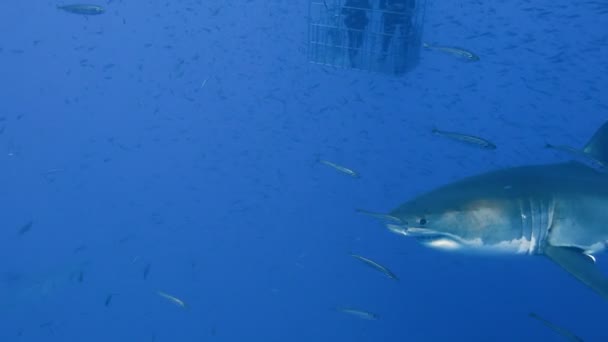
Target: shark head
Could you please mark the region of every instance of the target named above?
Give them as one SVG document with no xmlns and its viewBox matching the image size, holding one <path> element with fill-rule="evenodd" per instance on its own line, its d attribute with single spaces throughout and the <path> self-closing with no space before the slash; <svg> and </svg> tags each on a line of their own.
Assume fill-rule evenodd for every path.
<svg viewBox="0 0 608 342">
<path fill-rule="evenodd" d="M 522 227 L 522 213 L 520 203 L 511 197 L 512 188 L 508 185 L 494 187 L 496 191 L 480 188 L 483 184 L 472 178 L 445 186 L 415 198 L 392 211 L 389 215 L 400 220 L 398 225 L 393 224 L 389 225 L 389 229 L 395 232 L 414 237 L 428 247 L 446 250 L 460 250 L 494 252 L 534 253 L 539 241 L 532 236 L 524 236 L 524 229 L 513 229 L 513 227 Z"/>
</svg>

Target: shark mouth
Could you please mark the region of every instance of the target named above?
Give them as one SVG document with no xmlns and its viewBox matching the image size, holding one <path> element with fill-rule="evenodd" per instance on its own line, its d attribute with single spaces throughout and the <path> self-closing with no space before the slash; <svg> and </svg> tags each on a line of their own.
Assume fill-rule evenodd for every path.
<svg viewBox="0 0 608 342">
<path fill-rule="evenodd" d="M 460 249 L 463 247 L 478 247 L 483 244 L 480 239 L 470 240 L 465 240 L 458 236 L 449 233 L 441 232 L 426 228 L 402 226 L 402 225 L 387 224 L 387 228 L 392 232 L 397 234 L 415 238 L 420 242 L 428 247 L 446 250 L 455 250 Z"/>
<path fill-rule="evenodd" d="M 463 250 L 494 253 L 525 254 L 532 254 L 538 245 L 538 241 L 533 237 L 529 238 L 523 237 L 510 240 L 498 241 L 491 244 L 486 244 L 481 238 L 469 239 L 465 239 L 459 236 L 449 233 L 436 231 L 431 229 L 418 227 L 409 227 L 402 225 L 387 224 L 387 227 L 390 231 L 397 234 L 415 238 L 419 242 L 428 247 L 444 250 Z"/>
<path fill-rule="evenodd" d="M 402 235 L 425 239 L 423 238 L 442 237 L 448 237 L 457 240 L 461 240 L 461 238 L 449 233 L 440 232 L 438 231 L 426 228 L 416 227 L 412 226 L 412 227 L 402 225 L 388 224 L 387 223 L 387 227 L 391 232 Z"/>
</svg>

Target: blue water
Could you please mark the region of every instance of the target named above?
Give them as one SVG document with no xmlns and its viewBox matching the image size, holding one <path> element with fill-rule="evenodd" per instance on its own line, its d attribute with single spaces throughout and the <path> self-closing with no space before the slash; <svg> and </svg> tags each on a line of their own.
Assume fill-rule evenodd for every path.
<svg viewBox="0 0 608 342">
<path fill-rule="evenodd" d="M 608 303 L 543 257 L 479 257 L 429 250 L 410 239 L 389 233 L 378 221 L 355 213 L 355 207 L 385 213 L 417 194 L 465 176 L 509 166 L 562 161 L 567 157 L 544 149 L 545 142 L 582 146 L 608 114 L 608 10 L 604 2 L 541 1 L 433 1 L 428 4 L 424 41 L 466 47 L 481 56 L 480 62 L 467 63 L 445 54 L 423 50 L 419 67 L 402 77 L 310 65 L 306 61 L 307 5 L 306 1 L 111 1 L 101 2 L 107 13 L 89 18 L 56 10 L 54 1 L 4 1 L 0 3 L 0 223 L 0 341 L 492 341 L 561 341 L 566 339 L 527 316 L 532 311 L 590 341 L 608 341 Z M 431 135 L 432 127 L 477 134 L 498 144 L 497 151 L 484 151 Z M 379 261 L 401 277 L 397 283 L 351 259 L 351 251 Z M 377 313 L 381 319 L 369 322 L 334 310 L 345 305 Z M 320 157 L 355 169 L 362 178 L 351 178 L 315 161 Z M 156 294 L 160 290 L 186 302 L 185 309 Z M 31 220 L 31 230 L 18 233 Z"/>
</svg>

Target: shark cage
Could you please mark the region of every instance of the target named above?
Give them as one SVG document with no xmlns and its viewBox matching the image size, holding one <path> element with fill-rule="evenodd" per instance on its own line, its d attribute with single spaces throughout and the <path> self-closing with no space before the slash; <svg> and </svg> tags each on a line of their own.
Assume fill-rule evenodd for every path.
<svg viewBox="0 0 608 342">
<path fill-rule="evenodd" d="M 416 66 L 419 59 L 426 4 L 426 0 L 311 0 L 309 8 L 308 59 L 311 63 L 337 67 L 364 70 L 396 75 L 402 75 Z"/>
</svg>

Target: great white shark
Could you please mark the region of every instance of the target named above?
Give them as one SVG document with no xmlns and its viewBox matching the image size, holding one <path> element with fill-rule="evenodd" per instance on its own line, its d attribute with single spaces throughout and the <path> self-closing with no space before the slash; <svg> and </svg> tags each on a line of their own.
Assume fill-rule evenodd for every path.
<svg viewBox="0 0 608 342">
<path fill-rule="evenodd" d="M 390 230 L 419 239 L 425 245 L 439 249 L 537 255 L 545 256 L 608 300 L 608 279 L 595 265 L 595 254 L 605 249 L 608 243 L 608 174 L 575 161 L 565 163 L 507 168 L 466 178 L 423 194 L 399 206 L 384 217 Z M 580 152 L 602 163 L 608 163 L 608 121 L 594 135 Z"/>
</svg>

